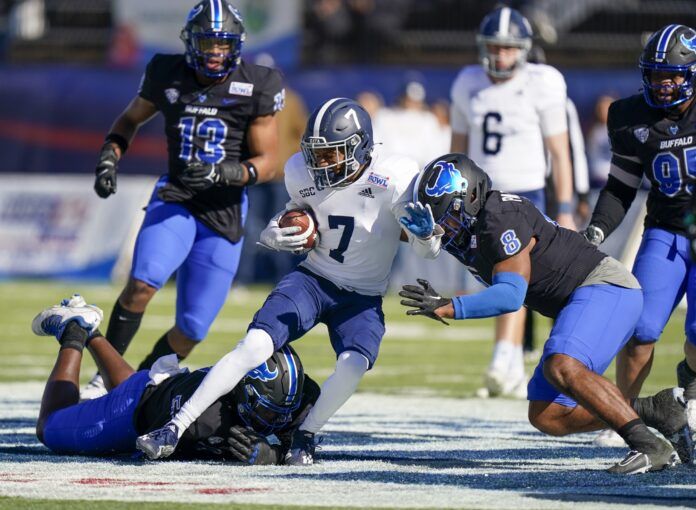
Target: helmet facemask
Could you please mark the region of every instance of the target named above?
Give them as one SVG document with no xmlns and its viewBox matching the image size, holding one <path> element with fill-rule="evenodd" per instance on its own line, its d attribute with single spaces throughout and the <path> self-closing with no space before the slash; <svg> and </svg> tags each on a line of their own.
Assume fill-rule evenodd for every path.
<svg viewBox="0 0 696 510">
<path fill-rule="evenodd" d="M 465 211 L 465 206 L 464 202 L 468 198 L 464 192 L 461 197 L 454 198 L 451 202 L 444 215 L 435 221 L 444 231 L 441 242 L 442 249 L 460 258 L 465 258 L 469 249 L 473 226 L 477 218 L 469 216 Z"/>
<path fill-rule="evenodd" d="M 639 65 L 642 76 L 644 98 L 651 107 L 658 108 L 671 108 L 687 101 L 693 97 L 694 89 L 694 83 L 696 68 L 696 63 L 688 66 L 684 65 L 668 65 L 641 61 Z M 685 79 L 680 85 L 671 80 L 671 85 L 663 83 L 669 80 L 663 80 L 658 84 L 652 83 L 652 75 L 656 72 L 673 74 L 673 77 L 681 76 Z M 661 101 L 658 95 L 667 93 L 672 96 L 672 101 Z"/>
<path fill-rule="evenodd" d="M 226 76 L 239 64 L 241 57 L 241 51 L 244 39 L 244 33 L 238 34 L 227 32 L 199 32 L 189 29 L 183 29 L 181 37 L 186 46 L 186 53 L 187 61 L 194 70 L 210 78 L 220 78 Z M 226 52 L 215 52 L 211 50 L 221 47 L 229 47 Z M 209 64 L 212 60 L 216 64 L 214 69 Z"/>
<path fill-rule="evenodd" d="M 292 422 L 293 418 L 292 414 L 299 408 L 301 401 L 298 397 L 295 401 L 283 406 L 277 404 L 260 394 L 253 384 L 246 383 L 243 380 L 240 386 L 243 388 L 238 397 L 237 412 L 245 425 L 264 435 L 270 435 L 286 427 Z"/>
<path fill-rule="evenodd" d="M 526 38 L 506 37 L 490 37 L 479 35 L 477 37 L 477 44 L 479 51 L 479 61 L 486 72 L 490 77 L 505 79 L 510 78 L 515 72 L 526 64 L 529 51 L 531 48 L 531 39 Z M 495 46 L 503 48 L 511 48 L 518 49 L 518 54 L 511 66 L 504 67 L 505 61 L 505 57 L 491 53 L 489 46 Z"/>
<path fill-rule="evenodd" d="M 356 157 L 356 151 L 362 142 L 362 137 L 356 133 L 346 139 L 334 142 L 327 142 L 324 137 L 307 137 L 303 138 L 300 145 L 308 171 L 318 185 L 325 187 L 341 187 L 350 184 L 352 177 L 360 171 L 362 164 Z"/>
</svg>

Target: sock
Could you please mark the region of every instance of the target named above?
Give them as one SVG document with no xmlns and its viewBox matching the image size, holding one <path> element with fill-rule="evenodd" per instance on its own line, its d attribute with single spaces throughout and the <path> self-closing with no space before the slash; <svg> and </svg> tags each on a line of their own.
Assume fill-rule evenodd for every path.
<svg viewBox="0 0 696 510">
<path fill-rule="evenodd" d="M 677 373 L 678 383 L 680 387 L 684 388 L 684 397 L 687 401 L 690 400 L 696 399 L 696 372 L 689 365 L 685 358 L 684 360 L 679 363 L 677 367 Z"/>
<path fill-rule="evenodd" d="M 249 371 L 257 367 L 273 355 L 275 348 L 272 340 L 266 331 L 258 329 L 252 329 L 247 332 L 246 337 L 236 346 L 234 350 L 222 357 L 210 370 L 194 393 L 180 409 L 172 421 L 178 428 L 179 437 L 181 437 L 190 425 L 219 398 L 232 390 Z"/>
<path fill-rule="evenodd" d="M 645 454 L 656 453 L 662 449 L 659 439 L 649 430 L 644 422 L 640 419 L 636 419 L 627 423 L 618 429 L 617 432 L 626 442 L 631 450 L 635 450 Z"/>
<path fill-rule="evenodd" d="M 61 346 L 61 350 L 66 349 L 74 349 L 80 352 L 83 351 L 89 333 L 75 321 L 71 321 L 67 325 L 59 341 Z"/>
<path fill-rule="evenodd" d="M 526 317 L 524 328 L 523 347 L 525 352 L 530 352 L 534 351 L 534 329 L 535 315 L 532 311 L 528 311 Z"/>
<path fill-rule="evenodd" d="M 368 368 L 369 362 L 365 356 L 354 351 L 346 351 L 338 357 L 335 372 L 322 384 L 320 396 L 298 429 L 314 433 L 318 432 L 355 391 L 362 377 Z"/>
<path fill-rule="evenodd" d="M 107 331 L 106 337 L 113 347 L 122 355 L 124 354 L 137 331 L 140 325 L 142 319 L 143 313 L 138 313 L 127 310 L 117 300 L 114 306 L 111 314 Z"/>
<path fill-rule="evenodd" d="M 93 338 L 98 337 L 102 337 L 104 336 L 101 331 L 97 328 L 91 332 L 85 342 L 85 346 L 89 346 L 89 344 Z"/>
<path fill-rule="evenodd" d="M 147 355 L 145 359 L 140 364 L 137 369 L 137 371 L 151 368 L 154 363 L 161 357 L 171 354 L 175 354 L 175 352 L 170 345 L 167 338 L 167 333 L 165 333 L 155 344 L 151 353 Z M 177 358 L 181 361 L 185 357 L 182 357 L 177 354 Z"/>
<path fill-rule="evenodd" d="M 492 359 L 488 370 L 492 372 L 502 372 L 507 373 L 516 346 L 508 340 L 500 339 L 495 343 Z"/>
</svg>

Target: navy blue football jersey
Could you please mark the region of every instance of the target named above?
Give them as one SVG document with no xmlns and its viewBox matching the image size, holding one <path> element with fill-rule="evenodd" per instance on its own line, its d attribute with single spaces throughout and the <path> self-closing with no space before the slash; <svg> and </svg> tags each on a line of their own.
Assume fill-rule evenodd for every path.
<svg viewBox="0 0 696 510">
<path fill-rule="evenodd" d="M 643 176 L 649 180 L 650 186 L 647 203 L 646 227 L 659 227 L 674 233 L 686 234 L 684 219 L 688 212 L 696 177 L 696 110 L 692 105 L 680 118 L 672 117 L 669 111 L 651 107 L 646 104 L 643 94 L 618 100 L 610 106 L 608 118 L 608 131 L 613 153 L 611 175 L 625 185 L 634 189 L 639 188 Z"/>
<path fill-rule="evenodd" d="M 199 83 L 194 72 L 186 63 L 183 55 L 169 55 L 157 54 L 148 65 L 139 90 L 139 96 L 153 103 L 164 117 L 168 151 L 170 182 L 159 190 L 159 197 L 167 202 L 180 202 L 204 223 L 220 234 L 236 243 L 243 234 L 241 224 L 241 205 L 244 187 L 232 186 L 213 186 L 198 193 L 179 183 L 178 178 L 189 162 L 197 160 L 213 164 L 227 160 L 242 161 L 250 157 L 246 139 L 247 129 L 256 117 L 274 114 L 283 107 L 285 94 L 280 73 L 276 70 L 243 61 L 221 82 L 206 86 Z"/>
<path fill-rule="evenodd" d="M 528 200 L 519 196 L 494 190 L 489 193 L 483 208 L 474 224 L 465 257 L 458 257 L 483 284 L 491 285 L 495 265 L 517 254 L 535 238 L 536 244 L 531 252 L 531 277 L 525 300 L 527 307 L 549 317 L 555 317 L 566 303 L 569 297 L 606 255 L 588 242 L 578 233 L 561 227 L 544 215 Z"/>
</svg>

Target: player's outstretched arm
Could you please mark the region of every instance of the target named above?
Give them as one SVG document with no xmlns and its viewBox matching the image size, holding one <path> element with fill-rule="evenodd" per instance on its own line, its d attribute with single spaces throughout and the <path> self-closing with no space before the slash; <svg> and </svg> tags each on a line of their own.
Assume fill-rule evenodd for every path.
<svg viewBox="0 0 696 510">
<path fill-rule="evenodd" d="M 135 134 L 140 126 L 154 116 L 157 112 L 156 105 L 138 95 L 117 118 L 113 124 L 110 131 L 100 152 L 98 163 L 95 170 L 95 181 L 94 188 L 96 193 L 102 198 L 106 198 L 117 191 L 117 172 L 118 162 L 128 148 Z"/>
</svg>

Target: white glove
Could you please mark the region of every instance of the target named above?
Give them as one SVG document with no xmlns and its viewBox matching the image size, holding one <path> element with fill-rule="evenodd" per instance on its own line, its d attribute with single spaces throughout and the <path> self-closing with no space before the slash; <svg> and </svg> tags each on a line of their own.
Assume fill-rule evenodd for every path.
<svg viewBox="0 0 696 510">
<path fill-rule="evenodd" d="M 288 251 L 298 253 L 302 253 L 304 250 L 303 245 L 312 233 L 311 229 L 307 229 L 307 231 L 298 235 L 294 235 L 301 231 L 301 227 L 297 226 L 287 227 L 281 228 L 276 221 L 271 220 L 267 226 L 260 235 L 260 240 L 257 244 L 276 251 Z"/>
</svg>

